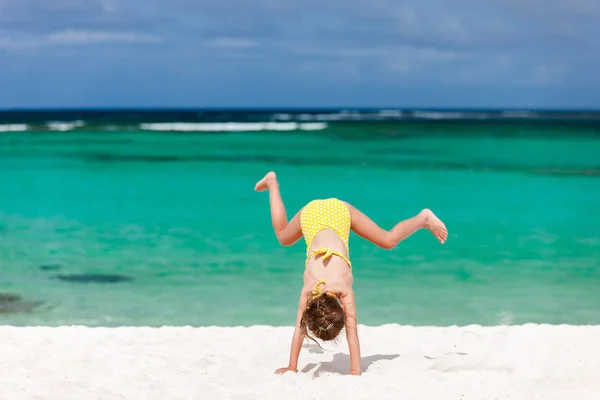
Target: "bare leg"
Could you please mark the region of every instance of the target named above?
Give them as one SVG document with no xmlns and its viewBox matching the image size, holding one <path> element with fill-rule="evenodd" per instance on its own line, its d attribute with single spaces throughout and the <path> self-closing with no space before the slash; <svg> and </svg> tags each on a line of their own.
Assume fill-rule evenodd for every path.
<svg viewBox="0 0 600 400">
<path fill-rule="evenodd" d="M 272 224 L 275 231 L 278 232 L 282 230 L 287 226 L 288 222 L 286 211 L 279 189 L 279 185 L 276 176 L 275 172 L 271 171 L 264 176 L 255 186 L 255 191 L 262 192 L 269 189 L 269 196 Z"/>
<path fill-rule="evenodd" d="M 395 226 L 394 226 L 390 232 L 395 242 L 399 242 L 405 239 L 421 228 L 427 229 L 443 244 L 447 237 L 447 231 L 444 224 L 442 222 L 430 209 L 424 209 L 416 216 L 400 222 Z"/>
<path fill-rule="evenodd" d="M 423 228 L 427 229 L 443 244 L 447 238 L 447 230 L 443 222 L 429 209 L 424 209 L 416 216 L 402 221 L 396 224 L 389 232 L 381 228 L 367 216 L 352 206 L 348 204 L 347 205 L 351 213 L 353 231 L 362 237 L 383 248 L 390 249 L 394 247 L 401 241 L 405 239 L 418 230 Z"/>
<path fill-rule="evenodd" d="M 275 172 L 270 171 L 255 185 L 255 191 L 260 192 L 267 190 L 269 191 L 270 210 L 273 228 L 280 243 L 285 246 L 293 244 L 300 239 L 302 235 L 299 222 L 299 213 L 288 224 L 287 213 L 279 190 L 279 186 Z"/>
<path fill-rule="evenodd" d="M 429 230 L 442 244 L 447 240 L 448 234 L 447 229 L 444 223 L 429 209 L 424 209 L 420 214 L 424 219 L 424 228 Z"/>
</svg>

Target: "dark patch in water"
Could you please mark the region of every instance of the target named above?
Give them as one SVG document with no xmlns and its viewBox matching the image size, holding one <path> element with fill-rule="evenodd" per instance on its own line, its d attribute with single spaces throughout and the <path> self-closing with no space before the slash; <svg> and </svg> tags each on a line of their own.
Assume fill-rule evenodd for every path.
<svg viewBox="0 0 600 400">
<path fill-rule="evenodd" d="M 417 169 L 430 170 L 456 170 L 498 172 L 506 172 L 551 175 L 566 175 L 588 177 L 600 177 L 600 166 L 583 169 L 562 169 L 534 168 L 523 166 L 497 165 L 472 162 L 449 162 L 418 160 L 362 160 L 358 158 L 323 158 L 317 159 L 310 157 L 299 157 L 287 156 L 283 157 L 264 155 L 200 155 L 184 156 L 162 155 L 124 155 L 105 153 L 88 153 L 77 155 L 89 161 L 102 162 L 151 162 L 155 163 L 192 162 L 259 162 L 271 164 L 280 164 L 300 166 L 308 165 L 313 166 L 342 166 L 346 165 L 372 167 L 401 170 L 413 170 Z"/>
<path fill-rule="evenodd" d="M 441 151 L 426 150 L 406 148 L 397 148 L 391 147 L 389 148 L 385 148 L 369 149 L 364 152 L 367 154 L 384 155 L 388 154 L 395 155 L 406 155 L 411 156 L 416 155 L 431 156 L 435 156 L 444 155 L 445 153 Z"/>
<path fill-rule="evenodd" d="M 595 176 L 600 176 L 600 169 L 573 170 L 567 169 L 537 169 L 532 171 L 541 174 L 564 175 L 574 175 Z"/>
<path fill-rule="evenodd" d="M 35 310 L 34 309 L 45 302 L 39 301 L 22 301 L 22 296 L 18 294 L 8 293 L 0 293 L 0 314 L 17 313 L 22 313 L 31 312 Z"/>
<path fill-rule="evenodd" d="M 95 140 L 79 139 L 55 140 L 36 137 L 35 142 L 36 145 L 47 145 L 54 146 L 52 145 L 61 146 L 67 145 L 86 146 L 107 145 L 130 144 L 136 143 L 133 139 L 105 140 Z M 19 138 L 8 140 L 9 145 L 19 145 L 21 144 L 26 145 L 30 144 L 30 138 L 21 139 Z M 37 133 L 30 132 L 28 136 L 37 136 Z M 39 135 L 48 135 L 44 132 L 40 132 Z M 107 131 L 102 133 L 106 135 Z"/>
<path fill-rule="evenodd" d="M 44 271 L 52 271 L 57 270 L 61 268 L 61 266 L 57 264 L 53 264 L 51 265 L 41 265 L 39 268 Z"/>
<path fill-rule="evenodd" d="M 21 296 L 17 294 L 7 293 L 0 293 L 0 304 L 10 303 L 19 301 L 21 298 Z"/>
<path fill-rule="evenodd" d="M 163 155 L 139 155 L 133 154 L 125 155 L 121 154 L 99 153 L 83 154 L 84 158 L 89 161 L 112 162 L 139 162 L 162 163 L 185 162 L 263 162 L 287 164 L 298 165 L 310 165 L 314 164 L 321 165 L 325 163 L 332 165 L 337 165 L 345 163 L 339 160 L 317 160 L 310 158 L 306 158 L 246 155 L 235 156 L 221 155 L 199 155 L 185 156 Z"/>
<path fill-rule="evenodd" d="M 123 155 L 104 153 L 94 153 L 90 154 L 85 154 L 84 157 L 90 161 L 115 162 L 178 162 L 193 161 L 197 158 L 201 161 L 201 157 L 184 157 L 164 155 Z"/>
<path fill-rule="evenodd" d="M 39 301 L 17 301 L 19 302 L 4 303 L 0 303 L 0 314 L 18 313 L 22 313 L 33 312 L 39 306 L 45 302 Z"/>
<path fill-rule="evenodd" d="M 115 274 L 71 274 L 69 275 L 55 275 L 56 278 L 64 281 L 78 283 L 117 283 L 122 282 L 133 281 L 133 278 L 127 276 Z"/>
</svg>

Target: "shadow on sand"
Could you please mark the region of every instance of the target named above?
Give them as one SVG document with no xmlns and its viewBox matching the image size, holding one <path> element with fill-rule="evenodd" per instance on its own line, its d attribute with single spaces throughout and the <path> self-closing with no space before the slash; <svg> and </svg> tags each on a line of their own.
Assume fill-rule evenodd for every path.
<svg viewBox="0 0 600 400">
<path fill-rule="evenodd" d="M 318 367 L 314 372 L 314 376 L 317 377 L 322 373 L 330 373 L 345 374 L 349 373 L 350 359 L 349 355 L 342 353 L 338 353 L 334 355 L 333 360 L 319 363 L 309 363 L 303 368 L 301 372 L 306 373 L 318 366 Z M 361 371 L 366 372 L 370 366 L 378 361 L 385 360 L 392 360 L 401 356 L 398 354 L 385 355 L 383 354 L 379 354 L 377 355 L 373 355 L 361 358 Z"/>
</svg>

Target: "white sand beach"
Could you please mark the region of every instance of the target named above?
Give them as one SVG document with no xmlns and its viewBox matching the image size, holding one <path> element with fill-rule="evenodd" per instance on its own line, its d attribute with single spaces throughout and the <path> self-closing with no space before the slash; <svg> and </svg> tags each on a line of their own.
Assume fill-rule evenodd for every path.
<svg viewBox="0 0 600 400">
<path fill-rule="evenodd" d="M 287 365 L 292 328 L 263 326 L 227 328 L 219 327 L 196 328 L 188 327 L 140 328 L 34 327 L 0 327 L 0 399 L 78 399 L 302 399 L 492 399 L 597 400 L 600 395 L 600 327 L 535 325 L 484 327 L 413 327 L 387 325 L 378 327 L 360 326 L 363 376 L 348 376 L 349 358 L 345 342 L 327 346 L 325 353 L 313 344 L 305 346 L 300 357 L 299 374 L 273 375 L 274 370 Z"/>
</svg>

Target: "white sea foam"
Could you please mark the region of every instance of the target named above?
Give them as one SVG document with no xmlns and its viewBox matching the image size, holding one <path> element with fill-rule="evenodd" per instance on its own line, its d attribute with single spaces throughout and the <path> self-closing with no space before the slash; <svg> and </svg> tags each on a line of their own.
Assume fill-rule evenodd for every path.
<svg viewBox="0 0 600 400">
<path fill-rule="evenodd" d="M 536 113 L 532 111 L 522 110 L 523 111 L 515 110 L 507 110 L 502 112 L 502 116 L 506 118 L 533 118 L 537 117 L 537 113 Z"/>
<path fill-rule="evenodd" d="M 401 118 L 403 115 L 402 111 L 398 110 L 380 110 L 378 113 L 379 116 L 385 118 Z"/>
<path fill-rule="evenodd" d="M 84 121 L 79 120 L 77 121 L 64 122 L 58 121 L 51 121 L 46 124 L 46 125 L 50 130 L 57 131 L 69 131 L 79 127 L 81 127 L 85 125 Z"/>
<path fill-rule="evenodd" d="M 461 112 L 445 112 L 423 111 L 416 111 L 412 114 L 417 118 L 428 119 L 460 119 L 465 117 L 465 113 Z"/>
<path fill-rule="evenodd" d="M 327 124 L 325 123 L 316 122 L 314 123 L 306 123 L 300 124 L 300 129 L 303 130 L 323 130 L 327 128 Z"/>
<path fill-rule="evenodd" d="M 4 125 L 0 125 L 0 132 L 14 132 L 27 131 L 30 127 L 26 124 L 2 124 Z"/>
<path fill-rule="evenodd" d="M 327 123 L 319 123 L 273 122 L 245 123 L 235 122 L 229 123 L 145 123 L 140 125 L 140 130 L 159 131 L 173 131 L 190 132 L 194 131 L 205 132 L 228 132 L 232 131 L 239 132 L 264 131 L 284 131 L 307 130 L 322 130 L 327 128 Z"/>
<path fill-rule="evenodd" d="M 296 117 L 301 121 L 334 121 L 357 120 L 368 120 L 373 119 L 374 114 L 366 112 L 354 111 L 347 111 L 343 110 L 339 112 L 329 113 L 320 113 L 312 114 L 306 113 L 300 114 Z M 278 116 L 285 116 L 289 119 L 290 117 L 284 114 L 278 114 Z"/>
</svg>

